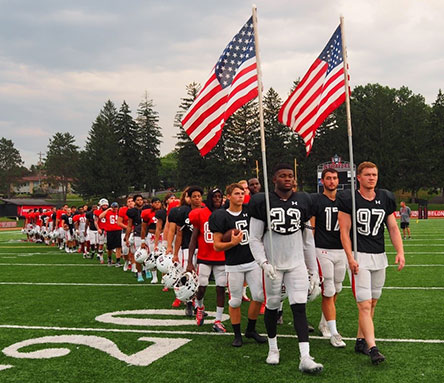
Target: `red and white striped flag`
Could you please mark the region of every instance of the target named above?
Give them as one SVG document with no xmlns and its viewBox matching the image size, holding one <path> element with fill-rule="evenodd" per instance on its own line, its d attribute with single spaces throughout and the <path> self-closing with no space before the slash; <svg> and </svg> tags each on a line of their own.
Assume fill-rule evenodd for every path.
<svg viewBox="0 0 444 383">
<path fill-rule="evenodd" d="M 212 71 L 208 80 L 182 119 L 182 126 L 191 139 L 196 145 L 203 157 L 219 142 L 225 121 L 239 108 L 257 96 L 258 92 L 257 71 L 253 22 L 252 16 L 226 47 Z"/>
<path fill-rule="evenodd" d="M 279 121 L 296 131 L 303 138 L 306 147 L 307 157 L 312 147 L 317 128 L 322 124 L 328 115 L 345 101 L 345 87 L 341 32 L 340 25 L 335 32 L 319 56 L 312 65 L 296 88 L 283 105 L 279 113 Z"/>
</svg>

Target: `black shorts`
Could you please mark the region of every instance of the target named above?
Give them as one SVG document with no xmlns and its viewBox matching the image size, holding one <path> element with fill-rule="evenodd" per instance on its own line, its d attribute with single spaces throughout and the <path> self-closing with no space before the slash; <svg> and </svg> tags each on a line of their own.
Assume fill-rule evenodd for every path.
<svg viewBox="0 0 444 383">
<path fill-rule="evenodd" d="M 400 225 L 401 225 L 401 229 L 404 229 L 409 227 L 409 222 L 401 222 Z"/>
<path fill-rule="evenodd" d="M 121 240 L 121 230 L 118 230 L 114 231 L 107 231 L 107 248 L 108 250 L 112 250 L 117 248 L 121 248 L 122 247 Z"/>
</svg>

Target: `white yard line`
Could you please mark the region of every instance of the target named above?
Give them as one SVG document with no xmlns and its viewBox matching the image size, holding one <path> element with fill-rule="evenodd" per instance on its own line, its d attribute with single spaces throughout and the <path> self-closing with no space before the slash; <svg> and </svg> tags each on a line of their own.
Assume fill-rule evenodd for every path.
<svg viewBox="0 0 444 383">
<path fill-rule="evenodd" d="M 10 329 L 31 330 L 62 331 L 87 332 L 104 332 L 127 333 L 147 334 L 145 333 L 164 335 L 198 335 L 215 336 L 226 335 L 233 336 L 233 333 L 228 332 L 223 334 L 211 332 L 182 331 L 162 330 L 151 330 L 127 329 L 105 328 L 86 328 L 64 327 L 40 326 L 32 326 L 14 325 L 2 324 L 0 328 Z M 390 338 L 392 339 L 377 338 L 376 341 L 387 342 L 418 343 L 437 344 L 444 344 L 444 339 L 404 339 Z M 296 338 L 296 335 L 286 334 L 280 334 L 279 337 L 284 338 Z M 315 339 L 328 339 L 321 336 L 314 336 L 310 335 L 310 338 Z M 351 338 L 343 337 L 343 339 L 352 341 L 356 338 Z"/>
<path fill-rule="evenodd" d="M 158 284 L 135 284 L 103 283 L 71 283 L 49 282 L 0 282 L 0 285 L 13 285 L 46 286 L 83 286 L 90 287 L 88 286 L 103 287 L 158 287 L 164 285 Z M 444 290 L 444 287 L 420 287 L 406 286 L 408 287 L 387 286 L 382 289 L 397 290 Z M 209 287 L 214 287 L 214 284 L 210 284 Z M 342 286 L 345 288 L 350 288 L 350 286 Z"/>
</svg>

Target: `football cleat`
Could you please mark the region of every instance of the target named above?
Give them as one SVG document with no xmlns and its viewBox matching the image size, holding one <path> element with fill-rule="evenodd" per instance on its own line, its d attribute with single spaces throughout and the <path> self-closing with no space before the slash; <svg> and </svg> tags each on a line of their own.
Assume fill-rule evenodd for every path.
<svg viewBox="0 0 444 383">
<path fill-rule="evenodd" d="M 243 344 L 242 337 L 235 337 L 232 343 L 232 346 L 235 347 L 241 347 Z"/>
<path fill-rule="evenodd" d="M 145 270 L 145 275 L 147 279 L 148 279 L 152 278 L 152 274 L 150 270 Z"/>
<path fill-rule="evenodd" d="M 299 366 L 299 370 L 303 372 L 310 373 L 317 373 L 322 371 L 323 369 L 323 365 L 315 362 L 313 357 L 309 356 L 307 356 L 303 358 L 302 357 Z"/>
<path fill-rule="evenodd" d="M 200 307 L 197 307 L 196 314 L 196 320 L 197 326 L 202 326 L 204 323 L 204 306 Z"/>
<path fill-rule="evenodd" d="M 162 287 L 162 292 L 168 292 L 169 291 L 168 287 L 164 287 L 163 289 Z"/>
<path fill-rule="evenodd" d="M 128 269 L 129 261 L 125 261 L 123 268 L 123 270 L 125 273 Z"/>
<path fill-rule="evenodd" d="M 158 280 L 157 271 L 153 271 L 152 274 L 152 279 L 150 283 L 153 284 L 157 284 L 158 282 Z"/>
<path fill-rule="evenodd" d="M 269 349 L 268 355 L 266 359 L 266 363 L 268 364 L 275 365 L 279 364 L 280 354 L 279 350 L 277 349 Z"/>
<path fill-rule="evenodd" d="M 224 333 L 226 332 L 226 328 L 224 326 L 221 321 L 217 320 L 219 321 L 215 321 L 212 327 L 213 327 L 213 331 L 219 333 Z"/>
<path fill-rule="evenodd" d="M 144 282 L 143 276 L 141 275 L 139 275 L 137 279 L 138 282 Z"/>
<path fill-rule="evenodd" d="M 172 305 L 172 307 L 176 308 L 180 307 L 181 303 L 182 305 L 182 301 L 180 301 L 180 300 L 176 298 L 173 302 Z"/>
<path fill-rule="evenodd" d="M 365 355 L 369 355 L 368 345 L 367 344 L 364 338 L 358 338 L 356 339 L 355 348 L 355 352 L 357 353 L 361 353 Z"/>
<path fill-rule="evenodd" d="M 346 347 L 346 345 L 342 338 L 340 334 L 335 334 L 330 337 L 330 342 L 333 347 L 340 348 Z"/>
<path fill-rule="evenodd" d="M 371 360 L 372 364 L 377 365 L 385 361 L 385 359 L 384 355 L 380 353 L 379 349 L 375 346 L 374 345 L 371 349 L 370 347 L 369 353 Z"/>
<path fill-rule="evenodd" d="M 259 334 L 258 334 L 256 330 L 254 330 L 245 333 L 245 337 L 248 338 L 254 339 L 256 342 L 260 344 L 265 343 L 267 342 L 267 338 L 262 336 Z"/>
</svg>

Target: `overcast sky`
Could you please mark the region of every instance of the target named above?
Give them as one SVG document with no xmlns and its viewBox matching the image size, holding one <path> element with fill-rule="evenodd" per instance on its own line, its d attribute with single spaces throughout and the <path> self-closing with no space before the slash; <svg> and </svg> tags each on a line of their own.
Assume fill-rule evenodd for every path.
<svg viewBox="0 0 444 383">
<path fill-rule="evenodd" d="M 55 132 L 69 132 L 75 136 L 77 145 L 83 149 L 92 123 L 107 100 L 111 99 L 118 109 L 125 99 L 134 115 L 146 90 L 159 114 L 163 137 L 160 154 L 167 155 L 175 146 L 173 121 L 186 85 L 194 81 L 204 83 L 226 45 L 251 15 L 252 2 L 243 0 L 146 0 L 142 1 L 88 0 L 0 0 L 0 135 L 12 140 L 21 154 L 26 166 L 37 163 L 39 152 L 46 152 L 49 139 Z M 403 85 L 424 96 L 429 104 L 433 103 L 440 88 L 444 88 L 444 34 L 442 28 L 444 0 L 257 0 L 260 49 L 265 90 L 272 87 L 285 99 L 293 81 L 304 74 L 325 45 L 339 23 L 339 15 L 345 16 L 345 29 L 352 86 L 376 83 L 397 88 Z"/>
</svg>

